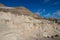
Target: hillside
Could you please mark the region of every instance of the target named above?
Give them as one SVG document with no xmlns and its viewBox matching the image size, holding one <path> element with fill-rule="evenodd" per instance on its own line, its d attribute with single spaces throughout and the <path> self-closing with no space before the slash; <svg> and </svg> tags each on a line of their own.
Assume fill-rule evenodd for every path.
<svg viewBox="0 0 60 40">
<path fill-rule="evenodd" d="M 60 26 L 60 19 L 54 18 L 47 18 L 47 20 L 52 21 L 59 24 Z"/>
<path fill-rule="evenodd" d="M 44 19 L 38 15 L 36 14 L 34 14 L 30 11 L 24 7 L 19 7 L 15 8 L 9 7 L 3 7 L 1 8 L 0 6 L 0 40 L 44 40 L 45 37 L 45 39 L 48 38 L 52 38 L 59 37 L 60 35 L 60 25 L 57 24 L 57 23 Z"/>
</svg>

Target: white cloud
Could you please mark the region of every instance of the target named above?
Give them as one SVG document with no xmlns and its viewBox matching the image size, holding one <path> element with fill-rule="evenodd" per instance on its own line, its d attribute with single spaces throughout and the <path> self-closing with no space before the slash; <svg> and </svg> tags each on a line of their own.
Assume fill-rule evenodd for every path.
<svg viewBox="0 0 60 40">
<path fill-rule="evenodd" d="M 41 10 L 43 9 L 39 9 L 36 13 L 35 11 L 36 14 L 41 15 L 43 12 L 44 14 L 46 10 L 45 9 Z"/>
<path fill-rule="evenodd" d="M 48 17 L 55 17 L 55 18 L 59 16 L 60 16 L 60 10 L 57 11 L 51 14 L 49 13 L 43 16 Z"/>
<path fill-rule="evenodd" d="M 37 12 L 34 12 L 39 15 L 42 13 L 40 8 L 38 11 L 37 9 Z"/>
<path fill-rule="evenodd" d="M 36 12 L 37 15 L 40 15 L 40 12 Z"/>
<path fill-rule="evenodd" d="M 58 10 L 56 11 L 51 14 L 52 13 L 47 13 L 46 15 L 42 15 L 47 18 L 51 17 L 56 18 L 60 17 L 60 10 Z M 41 10 L 41 9 L 37 11 L 38 12 L 34 12 L 39 15 L 40 15 L 46 12 L 46 10 L 45 9 Z"/>
<path fill-rule="evenodd" d="M 39 10 L 36 12 L 34 13 L 40 15 L 39 11 L 41 10 Z"/>
<path fill-rule="evenodd" d="M 60 10 L 57 11 L 51 14 L 49 13 L 45 15 L 44 16 L 44 17 L 49 18 L 50 17 L 54 18 L 58 18 L 60 15 Z"/>
<path fill-rule="evenodd" d="M 47 14 L 43 16 L 47 18 L 52 17 L 50 13 Z"/>
<path fill-rule="evenodd" d="M 54 12 L 51 14 L 52 13 L 48 13 L 44 15 L 43 16 L 47 18 L 50 17 L 54 17 L 55 18 L 60 17 L 60 10 L 58 10 Z M 36 14 L 41 15 L 44 13 L 46 13 L 46 9 L 39 9 L 39 11 L 38 9 L 36 13 L 35 11 Z"/>
<path fill-rule="evenodd" d="M 60 16 L 60 10 L 59 10 L 55 12 L 54 11 L 53 15 Z"/>
</svg>

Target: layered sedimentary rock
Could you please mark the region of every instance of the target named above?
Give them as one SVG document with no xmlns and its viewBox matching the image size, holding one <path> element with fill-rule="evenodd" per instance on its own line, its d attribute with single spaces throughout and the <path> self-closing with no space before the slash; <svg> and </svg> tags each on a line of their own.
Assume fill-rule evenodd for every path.
<svg viewBox="0 0 60 40">
<path fill-rule="evenodd" d="M 0 40 L 40 40 L 41 38 L 46 37 L 47 38 L 47 37 L 51 37 L 56 35 L 59 35 L 60 34 L 60 26 L 57 24 L 52 22 L 44 19 L 38 16 L 37 16 L 36 15 L 34 16 L 34 14 L 28 10 L 26 10 L 26 8 L 22 7 L 21 8 L 19 7 L 18 9 L 16 8 L 13 9 L 13 10 L 9 9 L 9 11 L 8 10 L 6 12 L 2 10 L 2 11 L 0 12 Z M 14 11 L 14 10 L 16 10 Z M 7 7 L 6 7 L 7 8 Z M 4 9 L 4 8 L 3 8 Z M 19 8 L 20 8 L 20 9 Z M 5 9 L 6 10 L 6 9 Z M 10 11 L 11 10 L 11 11 Z M 38 17 L 39 17 L 39 18 Z"/>
</svg>

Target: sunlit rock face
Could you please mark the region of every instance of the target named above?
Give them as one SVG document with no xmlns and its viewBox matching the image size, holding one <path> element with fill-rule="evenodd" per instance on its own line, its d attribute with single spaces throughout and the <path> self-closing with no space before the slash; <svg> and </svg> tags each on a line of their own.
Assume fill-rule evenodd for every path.
<svg viewBox="0 0 60 40">
<path fill-rule="evenodd" d="M 59 35 L 60 34 L 60 30 L 58 24 L 52 22 L 44 19 L 37 19 L 34 17 L 30 15 L 24 15 L 26 14 L 19 15 L 15 15 L 18 13 L 15 14 L 11 12 L 0 12 L 0 40 L 39 40 L 44 37 L 47 37 L 45 38 L 50 37 L 55 35 Z M 23 13 L 24 13 L 24 12 L 23 11 Z"/>
</svg>

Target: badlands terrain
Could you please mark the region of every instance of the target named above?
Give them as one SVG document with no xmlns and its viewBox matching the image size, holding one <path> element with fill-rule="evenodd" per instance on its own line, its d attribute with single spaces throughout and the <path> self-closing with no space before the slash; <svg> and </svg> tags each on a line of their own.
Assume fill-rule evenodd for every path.
<svg viewBox="0 0 60 40">
<path fill-rule="evenodd" d="M 0 6 L 0 40 L 60 40 L 60 24 L 54 22 L 43 18 L 38 15 L 33 13 L 26 8 L 21 6 L 22 7 L 8 7 L 1 5 Z"/>
</svg>

